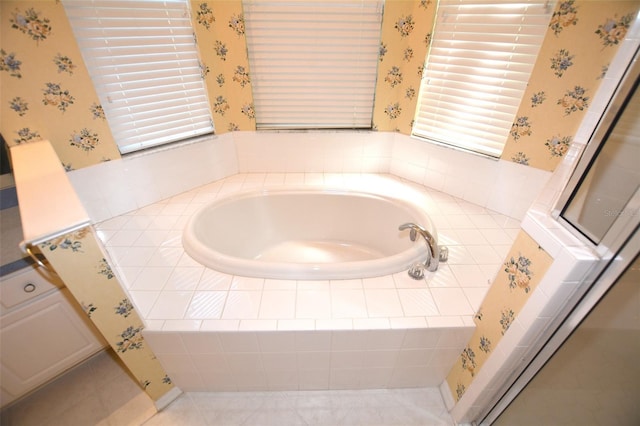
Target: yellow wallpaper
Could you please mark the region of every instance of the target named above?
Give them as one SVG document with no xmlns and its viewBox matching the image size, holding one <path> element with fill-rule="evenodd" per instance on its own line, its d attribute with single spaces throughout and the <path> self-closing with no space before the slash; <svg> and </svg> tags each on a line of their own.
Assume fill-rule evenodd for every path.
<svg viewBox="0 0 640 426">
<path fill-rule="evenodd" d="M 379 131 L 396 131 L 410 135 L 413 122 L 424 64 L 431 37 L 437 2 L 430 0 L 386 0 L 382 25 L 382 38 L 380 47 L 378 73 L 376 86 L 373 119 L 373 127 Z"/>
<path fill-rule="evenodd" d="M 536 63 L 501 158 L 552 172 L 562 160 L 570 145 L 588 109 L 610 63 L 640 7 L 640 1 L 594 0 L 567 0 L 558 1 Z"/>
<path fill-rule="evenodd" d="M 54 0 L 41 1 L 0 1 L 0 131 L 9 146 L 36 140 L 49 139 L 67 171 L 77 169 L 121 157 L 115 144 L 98 99 L 76 43 L 62 5 Z"/>
<path fill-rule="evenodd" d="M 240 0 L 223 1 L 217 0 L 209 1 L 191 0 L 192 19 L 202 63 L 202 70 L 208 92 L 215 128 L 217 134 L 240 130 L 246 131 L 255 130 L 255 116 L 247 51 L 242 4 Z"/>
<path fill-rule="evenodd" d="M 171 381 L 142 336 L 143 323 L 133 305 L 126 295 L 100 247 L 91 227 L 88 227 L 39 244 L 39 248 L 53 267 L 89 318 L 93 322 L 116 353 L 136 378 L 140 385 L 153 400 L 157 401 L 174 387 Z"/>
<path fill-rule="evenodd" d="M 447 382 L 455 400 L 458 401 L 472 382 L 475 376 L 524 306 L 529 297 L 552 264 L 553 259 L 524 231 L 520 231 L 513 245 L 474 319 L 476 326 L 476 330 L 447 377 Z"/>
</svg>

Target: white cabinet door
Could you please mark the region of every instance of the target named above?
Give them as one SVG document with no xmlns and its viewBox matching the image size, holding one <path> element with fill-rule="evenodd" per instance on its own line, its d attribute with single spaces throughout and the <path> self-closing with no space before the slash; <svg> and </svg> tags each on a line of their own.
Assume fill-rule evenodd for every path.
<svg viewBox="0 0 640 426">
<path fill-rule="evenodd" d="M 67 289 L 63 289 L 32 301 L 0 317 L 0 375 L 3 394 L 2 406 L 9 402 L 4 397 L 8 394 L 12 400 L 49 381 L 65 370 L 82 361 L 103 348 L 106 344 L 84 313 L 77 306 Z"/>
</svg>

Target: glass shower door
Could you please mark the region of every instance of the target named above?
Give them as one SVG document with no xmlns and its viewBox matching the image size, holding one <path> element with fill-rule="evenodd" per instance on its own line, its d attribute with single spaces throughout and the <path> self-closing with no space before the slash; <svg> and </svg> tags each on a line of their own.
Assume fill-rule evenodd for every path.
<svg viewBox="0 0 640 426">
<path fill-rule="evenodd" d="M 529 425 L 634 425 L 640 424 L 640 352 L 640 257 L 634 261 L 618 279 L 604 297 L 555 354 L 493 424 L 502 426 Z"/>
</svg>

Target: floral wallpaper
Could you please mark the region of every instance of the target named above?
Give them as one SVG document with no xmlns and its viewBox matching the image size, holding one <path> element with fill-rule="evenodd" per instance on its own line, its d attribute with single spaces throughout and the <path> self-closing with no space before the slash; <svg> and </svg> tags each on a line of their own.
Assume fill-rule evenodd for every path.
<svg viewBox="0 0 640 426">
<path fill-rule="evenodd" d="M 155 401 L 171 390 L 174 386 L 155 356 L 146 344 L 142 335 L 143 323 L 130 300 L 126 295 L 101 249 L 91 227 L 87 227 L 37 245 L 90 319 L 96 326 L 116 353 L 136 378 L 143 389 Z"/>
<path fill-rule="evenodd" d="M 437 0 L 398 0 L 392 1 L 386 0 L 382 25 L 382 34 L 379 52 L 379 61 L 373 117 L 373 127 L 379 131 L 397 131 L 407 135 L 411 133 L 424 64 L 431 38 L 431 34 L 436 14 Z"/>
<path fill-rule="evenodd" d="M 0 83 L 2 87 L 0 102 L 0 131 L 9 146 L 45 139 L 50 140 L 66 170 L 77 169 L 120 157 L 89 75 L 86 69 L 61 2 L 52 0 L 42 1 L 4 1 L 0 2 Z"/>
<path fill-rule="evenodd" d="M 634 21 L 640 7 L 640 1 L 595 0 L 559 0 L 552 15 L 547 33 L 501 158 L 552 172 L 562 160 L 568 149 L 616 52 L 630 25 Z"/>
<path fill-rule="evenodd" d="M 528 298 L 551 265 L 553 260 L 525 231 L 520 231 L 513 245 L 475 317 L 476 330 L 447 377 L 447 382 L 456 402 L 460 399 L 482 366 L 506 332 L 525 304 Z"/>
<path fill-rule="evenodd" d="M 248 62 L 242 1 L 237 0 L 225 1 L 215 0 L 205 1 L 191 0 L 192 19 L 201 60 L 202 73 L 207 87 L 216 133 L 243 130 L 255 130 L 255 115 Z"/>
</svg>

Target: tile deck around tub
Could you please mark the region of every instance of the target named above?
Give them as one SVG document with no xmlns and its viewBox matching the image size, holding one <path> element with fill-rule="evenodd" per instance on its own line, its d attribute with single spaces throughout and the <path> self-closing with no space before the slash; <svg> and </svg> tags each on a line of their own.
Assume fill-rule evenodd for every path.
<svg viewBox="0 0 640 426">
<path fill-rule="evenodd" d="M 116 271 L 150 331 L 341 330 L 440 327 L 473 327 L 473 317 L 519 230 L 519 221 L 443 193 L 389 175 L 300 173 L 252 173 L 235 175 L 97 224 L 97 233 L 107 250 Z M 382 277 L 344 280 L 306 281 L 264 279 L 229 275 L 206 268 L 189 257 L 181 247 L 182 230 L 190 216 L 208 202 L 244 190 L 302 185 L 348 189 L 385 187 L 396 193 L 400 190 L 418 191 L 438 231 L 439 244 L 449 247 L 449 260 L 434 273 L 427 273 L 424 280 L 413 280 L 405 271 Z"/>
</svg>

